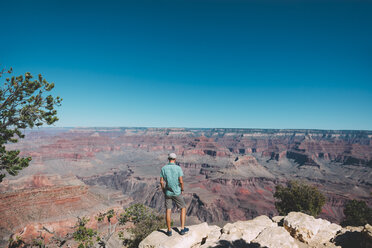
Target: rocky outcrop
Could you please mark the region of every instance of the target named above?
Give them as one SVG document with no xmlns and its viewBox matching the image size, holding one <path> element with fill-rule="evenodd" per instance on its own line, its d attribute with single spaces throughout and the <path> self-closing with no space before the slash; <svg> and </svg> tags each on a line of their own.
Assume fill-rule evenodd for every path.
<svg viewBox="0 0 372 248">
<path fill-rule="evenodd" d="M 190 226 L 188 234 L 182 236 L 177 232 L 173 230 L 173 236 L 171 237 L 166 236 L 164 229 L 162 232 L 156 231 L 152 233 L 147 237 L 139 244 L 139 248 L 186 248 L 194 247 L 199 244 L 208 237 L 210 230 L 207 223 L 202 223 L 202 224 Z"/>
<path fill-rule="evenodd" d="M 284 227 L 280 226 L 266 216 L 260 216 L 252 220 L 244 221 L 238 221 L 234 223 L 228 223 L 222 228 L 215 226 L 210 226 L 206 223 L 190 226 L 190 232 L 181 237 L 175 230 L 172 237 L 165 236 L 165 230 L 154 231 L 140 243 L 139 248 L 175 247 L 188 248 L 242 248 L 246 247 L 261 248 L 303 248 L 338 247 L 369 248 L 371 239 L 371 226 L 367 225 L 364 227 L 344 229 L 337 225 L 321 219 L 315 219 L 314 217 L 298 212 L 292 212 L 284 217 Z M 344 246 L 346 241 L 339 238 L 351 229 L 359 234 L 359 239 L 353 240 L 352 246 Z M 277 221 L 283 219 L 283 216 L 279 217 L 272 217 Z"/>
<path fill-rule="evenodd" d="M 233 223 L 229 223 L 225 225 L 222 229 L 222 234 L 220 238 L 221 239 L 229 241 L 234 241 L 242 239 L 249 243 L 263 230 L 267 228 L 276 226 L 277 225 L 271 221 L 268 217 L 263 215 L 255 218 L 255 219 L 247 221 L 240 221 Z"/>
<path fill-rule="evenodd" d="M 209 226 L 209 231 L 205 240 L 202 240 L 200 247 L 201 248 L 205 248 L 210 247 L 216 244 L 220 238 L 221 236 L 221 228 L 215 225 L 213 226 Z"/>
<path fill-rule="evenodd" d="M 299 240 L 310 245 L 315 244 L 321 244 L 329 242 L 336 234 L 337 232 L 341 230 L 341 226 L 322 219 L 316 219 L 312 216 L 307 215 L 303 213 L 297 212 L 290 212 L 284 219 L 284 226 L 289 233 L 294 237 Z"/>
<path fill-rule="evenodd" d="M 255 243 L 260 245 L 260 247 L 281 248 L 298 248 L 301 246 L 298 241 L 295 240 L 283 227 L 275 226 L 273 227 L 266 228 L 250 243 Z"/>
<path fill-rule="evenodd" d="M 366 224 L 362 232 L 362 245 L 366 247 L 372 247 L 372 226 L 368 224 Z"/>
<path fill-rule="evenodd" d="M 314 166 L 318 168 L 320 168 L 320 166 L 309 156 L 304 152 L 294 151 L 288 151 L 286 156 L 290 159 L 293 159 L 295 163 L 296 163 L 300 166 Z"/>
</svg>

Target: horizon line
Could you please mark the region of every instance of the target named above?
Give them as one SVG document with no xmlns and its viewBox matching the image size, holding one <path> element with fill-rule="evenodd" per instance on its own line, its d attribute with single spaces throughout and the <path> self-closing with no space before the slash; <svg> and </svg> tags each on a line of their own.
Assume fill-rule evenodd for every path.
<svg viewBox="0 0 372 248">
<path fill-rule="evenodd" d="M 306 131 L 310 130 L 319 131 L 338 131 L 343 132 L 348 131 L 371 132 L 372 132 L 372 130 L 362 129 L 330 129 L 308 128 L 257 128 L 225 127 L 162 127 L 140 126 L 42 126 L 40 127 L 28 128 L 25 130 L 32 130 L 36 128 L 40 129 L 41 128 L 59 128 L 63 129 L 72 128 L 78 129 L 78 128 L 82 129 L 95 128 L 105 128 L 109 129 L 122 128 L 148 129 L 196 129 L 200 130 L 207 129 L 205 130 L 220 129 L 224 129 L 245 130 L 274 130 L 278 131 L 282 130 L 284 131 L 286 130 L 291 131 L 289 130 L 296 131 Z"/>
</svg>

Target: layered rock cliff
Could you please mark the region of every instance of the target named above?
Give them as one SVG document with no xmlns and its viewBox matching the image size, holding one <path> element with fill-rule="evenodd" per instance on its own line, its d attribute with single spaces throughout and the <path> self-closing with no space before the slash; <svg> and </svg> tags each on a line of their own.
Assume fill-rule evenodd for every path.
<svg viewBox="0 0 372 248">
<path fill-rule="evenodd" d="M 63 177 L 54 175 L 50 176 L 46 175 L 36 175 L 29 177 L 24 177 L 19 180 L 12 181 L 6 180 L 0 186 L 0 238 L 0 246 L 5 245 L 12 233 L 21 233 L 26 240 L 37 237 L 40 231 L 51 237 L 45 230 L 45 228 L 54 232 L 59 235 L 63 236 L 70 232 L 76 223 L 78 216 L 87 216 L 96 214 L 109 208 L 116 206 L 102 196 L 91 191 L 89 187 L 80 181 L 73 177 Z"/>
</svg>

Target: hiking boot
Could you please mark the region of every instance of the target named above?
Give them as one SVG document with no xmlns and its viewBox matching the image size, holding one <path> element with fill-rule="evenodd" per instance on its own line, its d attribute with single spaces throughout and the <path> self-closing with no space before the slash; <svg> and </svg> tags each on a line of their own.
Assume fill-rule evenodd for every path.
<svg viewBox="0 0 372 248">
<path fill-rule="evenodd" d="M 180 235 L 182 235 L 186 234 L 189 230 L 189 228 L 185 227 L 183 227 L 185 228 L 180 231 Z"/>
<path fill-rule="evenodd" d="M 172 231 L 170 230 L 169 229 L 166 233 L 167 236 L 172 236 Z"/>
</svg>

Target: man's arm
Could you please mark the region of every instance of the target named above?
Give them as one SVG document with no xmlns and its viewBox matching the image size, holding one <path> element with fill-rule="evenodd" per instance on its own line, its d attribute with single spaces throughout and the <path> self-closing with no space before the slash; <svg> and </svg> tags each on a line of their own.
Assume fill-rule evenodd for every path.
<svg viewBox="0 0 372 248">
<path fill-rule="evenodd" d="M 160 184 L 163 192 L 165 192 L 165 185 L 163 177 L 160 177 Z"/>
<path fill-rule="evenodd" d="M 181 175 L 178 179 L 179 179 L 180 187 L 181 185 L 181 193 L 184 191 L 184 187 L 183 178 Z"/>
</svg>

